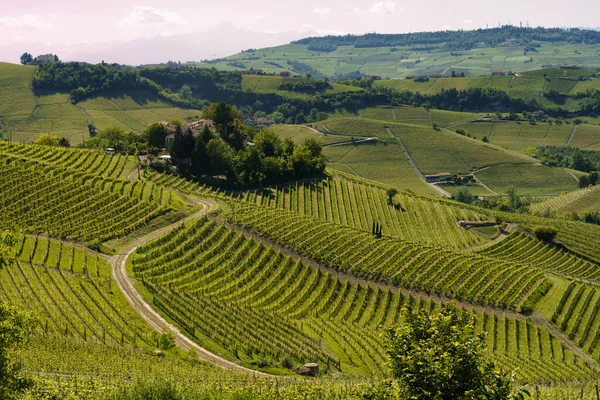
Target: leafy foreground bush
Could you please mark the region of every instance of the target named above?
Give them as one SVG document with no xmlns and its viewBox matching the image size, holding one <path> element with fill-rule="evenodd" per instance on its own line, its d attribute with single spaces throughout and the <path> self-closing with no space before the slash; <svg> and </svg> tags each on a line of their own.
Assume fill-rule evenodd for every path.
<svg viewBox="0 0 600 400">
<path fill-rule="evenodd" d="M 460 399 L 485 399 L 490 400 L 513 399 L 522 399 L 530 394 L 523 390 L 516 395 L 511 395 L 511 380 L 509 375 L 497 369 L 494 363 L 488 361 L 482 354 L 486 345 L 485 334 L 475 334 L 473 318 L 460 313 L 452 303 L 441 308 L 439 312 L 429 314 L 423 311 L 404 310 L 404 325 L 388 330 L 389 343 L 388 347 L 389 365 L 392 375 L 397 381 L 374 385 L 364 398 L 369 399 L 453 400 Z"/>
</svg>

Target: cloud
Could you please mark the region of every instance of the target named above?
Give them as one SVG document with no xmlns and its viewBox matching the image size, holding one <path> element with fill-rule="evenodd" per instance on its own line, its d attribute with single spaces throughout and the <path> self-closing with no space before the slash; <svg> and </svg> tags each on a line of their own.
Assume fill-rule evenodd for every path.
<svg viewBox="0 0 600 400">
<path fill-rule="evenodd" d="M 329 7 L 317 7 L 313 8 L 313 13 L 318 14 L 324 15 L 329 13 L 330 9 Z"/>
<path fill-rule="evenodd" d="M 169 11 L 156 8 L 152 6 L 140 5 L 135 5 L 132 12 L 121 21 L 121 25 L 150 24 L 185 24 L 185 20 L 176 13 Z"/>
<path fill-rule="evenodd" d="M 396 10 L 396 3 L 390 0 L 383 0 L 377 2 L 373 4 L 369 10 L 372 13 L 379 14 L 390 13 L 394 13 Z"/>
<path fill-rule="evenodd" d="M 361 15 L 365 14 L 365 11 L 359 7 L 355 7 L 352 11 L 349 12 L 349 14 L 356 15 Z"/>
<path fill-rule="evenodd" d="M 473 21 L 469 19 L 465 19 L 463 22 L 466 24 L 471 24 Z"/>
<path fill-rule="evenodd" d="M 54 28 L 54 26 L 51 22 L 45 21 L 40 17 L 36 15 L 31 14 L 27 14 L 22 16 L 16 17 L 0 17 L 0 27 L 21 28 L 32 28 L 37 29 L 46 30 Z"/>
<path fill-rule="evenodd" d="M 442 25 L 441 28 L 443 30 L 452 30 L 453 28 L 453 26 L 451 25 Z"/>
</svg>

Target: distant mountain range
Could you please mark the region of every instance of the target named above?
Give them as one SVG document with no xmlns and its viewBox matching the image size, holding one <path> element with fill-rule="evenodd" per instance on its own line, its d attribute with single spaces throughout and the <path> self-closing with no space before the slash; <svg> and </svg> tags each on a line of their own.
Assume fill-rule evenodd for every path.
<svg viewBox="0 0 600 400">
<path fill-rule="evenodd" d="M 260 48 L 277 46 L 308 36 L 317 36 L 316 32 L 305 31 L 301 32 L 292 31 L 276 33 L 260 32 L 251 31 L 237 28 L 230 22 L 226 22 L 207 30 L 185 35 L 159 36 L 148 38 L 142 38 L 127 42 L 81 43 L 48 46 L 41 43 L 18 44 L 6 46 L 0 46 L 0 61 L 17 63 L 21 54 L 26 51 L 34 55 L 50 53 L 56 54 L 64 61 L 83 61 L 93 63 L 104 62 L 137 65 L 159 63 L 169 61 L 196 61 L 224 57 L 249 48 Z"/>
</svg>

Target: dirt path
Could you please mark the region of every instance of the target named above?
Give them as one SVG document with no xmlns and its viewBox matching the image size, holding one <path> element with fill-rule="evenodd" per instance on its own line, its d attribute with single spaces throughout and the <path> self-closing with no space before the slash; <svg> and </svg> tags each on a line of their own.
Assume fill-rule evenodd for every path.
<svg viewBox="0 0 600 400">
<path fill-rule="evenodd" d="M 201 211 L 178 222 L 153 232 L 139 239 L 122 250 L 116 255 L 109 258 L 112 267 L 113 277 L 119 288 L 136 312 L 154 329 L 160 332 L 165 331 L 171 332 L 175 337 L 175 343 L 185 351 L 193 350 L 201 360 L 212 363 L 224 368 L 246 372 L 264 376 L 268 375 L 239 365 L 214 354 L 205 349 L 194 342 L 186 336 L 177 328 L 162 317 L 144 300 L 135 287 L 131 278 L 127 275 L 126 268 L 126 264 L 128 259 L 137 248 L 165 234 L 179 225 L 184 222 L 201 217 L 208 214 L 212 209 L 211 203 L 202 200 L 198 200 L 204 207 Z"/>
<path fill-rule="evenodd" d="M 438 186 L 425 181 L 425 177 L 418 168 L 401 139 L 394 134 L 389 127 L 385 128 L 390 137 L 396 140 L 396 141 L 401 148 L 409 164 L 414 171 L 416 175 L 428 185 L 432 188 L 438 192 L 444 197 L 450 198 L 451 194 L 445 190 Z"/>
<path fill-rule="evenodd" d="M 475 175 L 475 173 L 472 173 L 472 175 L 477 183 L 483 187 L 491 193 L 495 195 L 499 195 L 498 193 L 492 190 Z"/>
<path fill-rule="evenodd" d="M 81 106 L 77 105 L 76 106 L 88 119 L 88 125 L 92 124 L 92 120 L 91 117 Z"/>
<path fill-rule="evenodd" d="M 381 282 L 371 281 L 325 266 L 314 259 L 303 255 L 294 250 L 284 246 L 273 240 L 261 236 L 238 225 L 236 225 L 222 218 L 210 218 L 227 227 L 245 235 L 245 236 L 274 249 L 289 257 L 313 268 L 318 269 L 322 272 L 330 274 L 332 278 L 336 278 L 360 285 L 364 287 L 379 288 L 383 290 L 389 290 L 395 293 L 399 292 L 404 296 L 416 298 L 430 299 L 434 302 L 440 302 L 448 303 L 455 300 L 456 305 L 465 309 L 481 313 L 485 311 L 489 313 L 503 314 L 507 316 L 523 320 L 527 317 L 514 311 L 492 306 L 486 306 L 465 301 L 461 301 L 444 296 L 422 292 L 417 290 L 398 287 Z"/>
<path fill-rule="evenodd" d="M 565 145 L 569 145 L 576 131 L 578 125 L 574 124 L 569 135 L 565 144 Z"/>
<path fill-rule="evenodd" d="M 396 121 L 396 117 L 395 110 L 392 106 L 391 110 L 392 116 L 392 120 L 395 121 Z"/>
</svg>

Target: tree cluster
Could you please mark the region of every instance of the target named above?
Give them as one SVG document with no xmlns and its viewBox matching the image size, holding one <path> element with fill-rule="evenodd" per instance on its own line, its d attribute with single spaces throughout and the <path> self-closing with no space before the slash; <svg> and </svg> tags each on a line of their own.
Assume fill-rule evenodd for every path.
<svg viewBox="0 0 600 400">
<path fill-rule="evenodd" d="M 279 85 L 279 89 L 282 90 L 311 93 L 319 92 L 327 90 L 332 88 L 331 84 L 329 83 L 327 79 L 303 78 L 291 78 L 289 79 L 284 79 Z"/>
<path fill-rule="evenodd" d="M 542 28 L 523 28 L 512 26 L 504 26 L 499 28 L 481 29 L 466 31 L 461 30 L 453 31 L 422 32 L 403 34 L 382 34 L 372 33 L 361 35 L 330 36 L 305 38 L 291 43 L 308 45 L 312 49 L 322 48 L 327 49 L 321 51 L 333 51 L 339 46 L 352 46 L 359 48 L 405 46 L 421 46 L 442 45 L 451 50 L 468 50 L 482 45 L 492 47 L 504 44 L 509 41 L 513 46 L 518 45 L 529 47 L 534 46 L 536 42 L 573 42 L 591 44 L 600 43 L 600 32 L 580 29 Z"/>
<path fill-rule="evenodd" d="M 542 162 L 543 164 L 555 167 L 562 167 L 569 168 L 584 172 L 600 171 L 600 151 L 588 150 L 582 150 L 576 147 L 554 146 L 543 146 L 538 148 L 534 156 Z"/>
<path fill-rule="evenodd" d="M 242 124 L 239 119 L 241 115 L 234 106 L 224 103 L 213 103 L 203 114 L 204 118 L 211 119 L 216 127 L 216 132 L 205 126 L 196 137 L 190 129 L 185 131 L 178 125 L 171 151 L 172 161 L 180 173 L 194 176 L 198 178 L 219 179 L 221 183 L 231 186 L 259 186 L 320 175 L 323 171 L 325 164 L 321 143 L 313 139 L 308 139 L 302 145 L 297 145 L 289 139 L 283 141 L 273 132 L 266 130 L 256 130 Z"/>
</svg>

